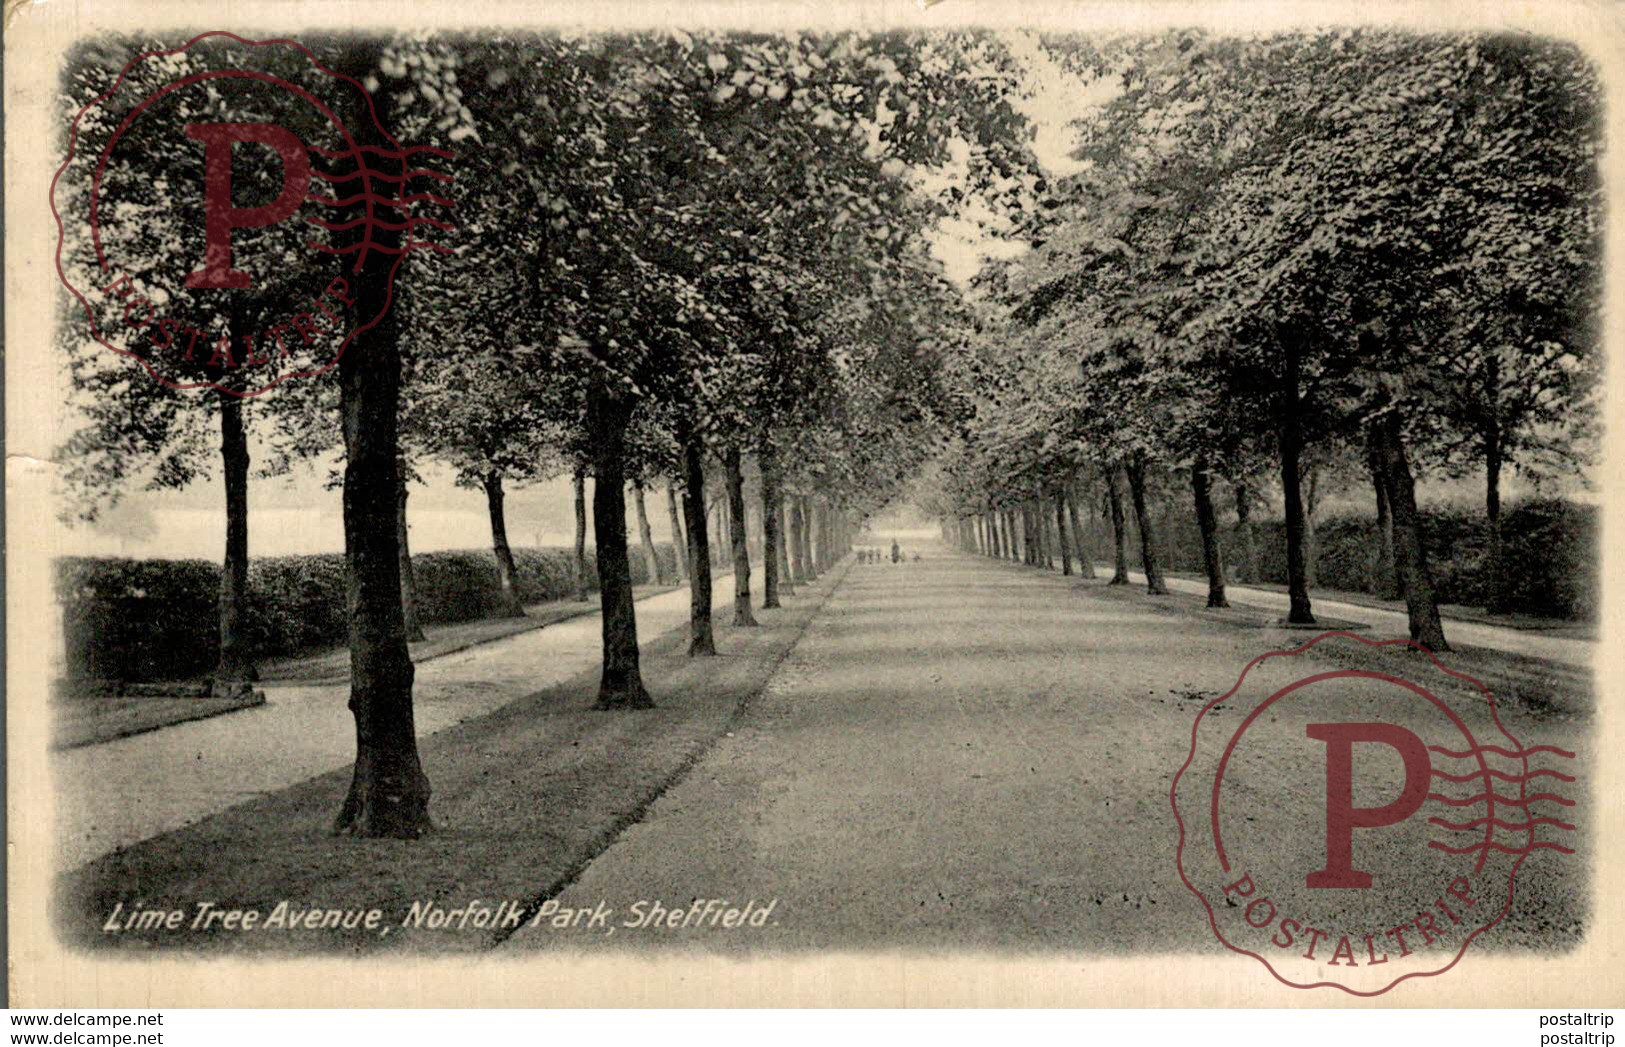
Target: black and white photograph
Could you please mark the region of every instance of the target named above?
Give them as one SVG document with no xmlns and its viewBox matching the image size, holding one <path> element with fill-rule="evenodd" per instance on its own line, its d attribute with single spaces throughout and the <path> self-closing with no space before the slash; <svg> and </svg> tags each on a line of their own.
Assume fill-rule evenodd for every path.
<svg viewBox="0 0 1625 1047">
<path fill-rule="evenodd" d="M 1609 197 L 1623 35 L 1612 7 L 956 4 L 54 6 L 6 14 L 7 839 L 10 994 L 15 1007 L 1152 1006 L 1617 1008 L 1625 1002 L 1619 786 L 1617 487 Z"/>
</svg>

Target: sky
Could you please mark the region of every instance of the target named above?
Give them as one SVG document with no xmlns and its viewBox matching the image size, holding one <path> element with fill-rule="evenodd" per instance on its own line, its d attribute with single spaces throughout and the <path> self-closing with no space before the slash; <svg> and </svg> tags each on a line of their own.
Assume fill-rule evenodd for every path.
<svg viewBox="0 0 1625 1047">
<path fill-rule="evenodd" d="M 1106 76 L 1087 82 L 1064 70 L 1042 46 L 1035 32 L 1007 29 L 997 34 L 1026 72 L 1024 90 L 1011 101 L 1034 127 L 1033 153 L 1050 178 L 1062 178 L 1080 171 L 1084 165 L 1071 157 L 1078 140 L 1072 122 L 1110 101 L 1120 91 L 1116 79 Z M 1018 256 L 1028 250 L 1026 243 L 1003 238 L 1004 224 L 978 200 L 952 220 L 942 223 L 931 247 L 950 279 L 964 288 L 988 260 Z M 922 180 L 928 192 L 965 181 L 964 165 L 970 147 L 960 140 L 951 170 L 929 175 Z"/>
</svg>

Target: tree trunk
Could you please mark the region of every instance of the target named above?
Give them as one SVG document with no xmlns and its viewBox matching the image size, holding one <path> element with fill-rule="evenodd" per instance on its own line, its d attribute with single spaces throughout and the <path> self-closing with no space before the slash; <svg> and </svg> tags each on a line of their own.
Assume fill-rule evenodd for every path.
<svg viewBox="0 0 1625 1047">
<path fill-rule="evenodd" d="M 746 524 L 746 509 L 740 451 L 735 447 L 731 447 L 724 453 L 724 462 L 727 498 L 729 507 L 728 519 L 734 577 L 734 627 L 754 627 L 759 624 L 753 617 L 750 583 L 751 571 Z"/>
<path fill-rule="evenodd" d="M 1039 516 L 1045 547 L 1045 567 L 1053 570 L 1063 537 L 1056 533 L 1054 524 L 1060 518 L 1049 511 L 1049 503 L 1041 486 L 1035 496 L 1035 510 Z"/>
<path fill-rule="evenodd" d="M 244 399 L 222 391 L 218 394 L 221 422 L 221 447 L 226 506 L 226 531 L 225 554 L 218 595 L 218 627 L 219 659 L 211 684 L 222 693 L 231 685 L 259 679 L 245 628 L 249 560 L 248 539 L 248 477 L 250 458 L 243 415 Z"/>
<path fill-rule="evenodd" d="M 587 518 L 587 508 L 585 492 L 585 467 L 577 467 L 573 476 L 575 519 L 575 535 L 574 552 L 576 583 L 575 599 L 580 602 L 586 602 L 589 598 L 588 570 L 585 551 Z"/>
<path fill-rule="evenodd" d="M 1114 539 L 1114 573 L 1109 585 L 1127 585 L 1130 581 L 1128 573 L 1128 540 L 1124 507 L 1123 507 L 1117 466 L 1108 464 L 1106 470 L 1107 486 Z"/>
<path fill-rule="evenodd" d="M 761 516 L 763 535 L 763 609 L 772 609 L 780 607 L 779 597 L 781 581 L 780 575 L 785 556 L 780 523 L 782 500 L 780 493 L 776 450 L 769 439 L 763 439 L 758 453 L 761 476 Z"/>
<path fill-rule="evenodd" d="M 1504 451 L 1498 420 L 1492 417 L 1485 430 L 1484 441 L 1486 486 L 1485 495 L 1487 537 L 1487 580 L 1486 607 L 1492 613 L 1506 613 L 1510 608 L 1510 589 L 1505 558 L 1501 513 L 1500 485 Z"/>
<path fill-rule="evenodd" d="M 714 552 L 714 565 L 719 567 L 723 564 L 724 550 L 730 548 L 728 517 L 729 508 L 726 485 L 720 495 L 714 502 L 715 512 L 715 532 L 713 544 Z"/>
<path fill-rule="evenodd" d="M 401 374 L 398 309 L 389 309 L 390 275 L 397 256 L 369 250 L 359 258 L 360 272 L 345 271 L 358 316 L 378 316 L 371 326 L 357 331 L 339 360 L 340 409 L 345 447 L 343 510 L 347 572 L 348 636 L 351 666 L 350 709 L 355 719 L 357 748 L 352 781 L 334 824 L 334 832 L 367 837 L 417 838 L 431 829 L 428 807 L 431 790 L 418 754 L 412 702 L 414 667 L 408 651 L 402 602 L 397 519 L 398 410 Z M 390 123 L 389 103 L 381 93 L 374 100 L 377 116 L 345 119 L 360 146 L 392 147 L 373 122 Z M 378 60 L 378 46 L 357 40 L 337 59 L 335 70 L 358 80 L 371 74 Z M 399 249 L 400 231 L 380 227 L 350 234 L 355 245 L 368 235 L 378 247 Z"/>
<path fill-rule="evenodd" d="M 1069 481 L 1063 484 L 1062 490 L 1072 534 L 1074 549 L 1078 563 L 1078 572 L 1080 576 L 1093 579 L 1096 575 L 1086 534 L 1081 525 L 1075 490 L 1075 481 Z"/>
<path fill-rule="evenodd" d="M 821 499 L 815 499 L 812 504 L 814 525 L 812 529 L 813 559 L 816 570 L 820 573 L 827 573 L 831 565 L 830 553 L 829 516 L 827 504 Z"/>
<path fill-rule="evenodd" d="M 525 613 L 518 591 L 517 571 L 506 531 L 504 506 L 505 496 L 500 471 L 492 470 L 483 475 L 482 482 L 486 495 L 491 528 L 494 554 L 497 562 L 500 593 L 497 617 L 524 617 Z"/>
<path fill-rule="evenodd" d="M 665 583 L 664 574 L 653 539 L 647 512 L 644 486 L 640 482 L 633 484 L 634 505 L 641 546 L 646 566 L 646 574 L 649 584 L 659 585 Z"/>
<path fill-rule="evenodd" d="M 1288 622 L 1295 624 L 1315 624 L 1309 594 L 1305 541 L 1306 520 L 1302 498 L 1300 465 L 1302 448 L 1300 388 L 1300 359 L 1298 349 L 1290 336 L 1281 343 L 1283 359 L 1283 375 L 1278 397 L 1277 433 L 1285 513 L 1289 599 Z"/>
<path fill-rule="evenodd" d="M 593 517 L 601 613 L 602 673 L 595 709 L 646 709 L 654 706 L 641 678 L 635 606 L 626 525 L 625 485 L 625 438 L 632 407 L 595 380 L 590 384 L 587 401 L 587 430 L 592 447 L 594 484 Z"/>
<path fill-rule="evenodd" d="M 803 495 L 799 498 L 798 513 L 801 523 L 801 535 L 804 545 L 803 552 L 804 576 L 809 582 L 816 581 L 820 572 L 815 555 L 815 538 L 812 533 L 815 526 L 815 516 L 812 503 L 808 496 Z"/>
<path fill-rule="evenodd" d="M 1306 586 L 1311 589 L 1318 587 L 1318 560 L 1319 548 L 1315 520 L 1321 495 L 1320 484 L 1323 470 L 1317 461 L 1307 468 L 1307 490 L 1305 494 L 1304 530 L 1305 574 Z"/>
<path fill-rule="evenodd" d="M 1435 652 L 1449 650 L 1432 588 L 1421 525 L 1415 501 L 1414 482 L 1403 443 L 1400 422 L 1396 412 L 1390 411 L 1372 424 L 1379 451 L 1383 478 L 1392 512 L 1397 568 L 1408 613 L 1410 639 Z"/>
<path fill-rule="evenodd" d="M 808 581 L 805 553 L 806 549 L 801 501 L 798 496 L 790 496 L 787 514 L 788 522 L 787 530 L 789 538 L 790 576 L 795 584 L 802 584 Z"/>
<path fill-rule="evenodd" d="M 689 545 L 680 518 L 674 484 L 668 483 L 666 489 L 671 537 L 679 571 L 678 582 L 690 577 Z"/>
<path fill-rule="evenodd" d="M 1130 457 L 1125 468 L 1135 515 L 1139 527 L 1143 569 L 1147 580 L 1147 593 L 1155 595 L 1162 595 L 1168 592 L 1156 555 L 1154 527 L 1150 518 L 1145 495 L 1145 466 L 1143 454 L 1137 453 Z"/>
<path fill-rule="evenodd" d="M 1161 531 L 1162 544 L 1161 549 L 1162 556 L 1159 562 L 1167 569 L 1180 570 L 1182 548 L 1177 540 L 1179 515 L 1177 509 L 1177 501 L 1171 483 L 1162 503 L 1163 517 Z"/>
<path fill-rule="evenodd" d="M 772 510 L 777 538 L 777 591 L 780 596 L 792 596 L 795 592 L 795 588 L 791 563 L 790 547 L 793 541 L 789 533 L 783 495 L 780 491 L 776 496 Z M 780 481 L 776 476 L 775 484 L 777 487 Z"/>
<path fill-rule="evenodd" d="M 1024 499 L 1024 509 L 1027 515 L 1027 524 L 1032 544 L 1032 565 L 1036 567 L 1045 567 L 1048 550 L 1042 524 L 1042 516 L 1033 503 L 1033 498 Z"/>
<path fill-rule="evenodd" d="M 1202 554 L 1208 581 L 1207 608 L 1228 607 L 1225 589 L 1225 572 L 1215 510 L 1212 499 L 1210 470 L 1206 459 L 1198 459 L 1191 470 L 1192 486 L 1202 547 Z"/>
<path fill-rule="evenodd" d="M 1367 462 L 1376 501 L 1376 540 L 1372 553 L 1370 591 L 1384 599 L 1399 599 L 1401 591 L 1395 554 L 1392 510 L 1384 474 L 1381 445 L 1373 426 L 1368 433 L 1367 448 Z"/>
<path fill-rule="evenodd" d="M 1092 568 L 1094 552 L 1099 548 L 1100 515 L 1105 508 L 1104 500 L 1093 497 L 1093 492 L 1085 485 L 1082 489 L 1084 502 L 1087 507 L 1087 527 L 1084 533 L 1084 555 Z"/>
<path fill-rule="evenodd" d="M 404 458 L 397 457 L 397 490 L 396 521 L 402 595 L 402 610 L 408 642 L 421 642 L 427 640 L 418 614 L 414 567 L 412 563 L 409 541 L 408 505 L 409 490 L 408 479 L 409 472 Z"/>
<path fill-rule="evenodd" d="M 1072 558 L 1072 550 L 1067 532 L 1066 509 L 1066 500 L 1061 491 L 1061 486 L 1057 485 L 1054 496 L 1055 521 L 1058 545 L 1061 559 L 1063 576 L 1073 575 Z"/>
<path fill-rule="evenodd" d="M 1251 518 L 1251 493 L 1245 479 L 1235 483 L 1234 488 L 1235 507 L 1238 519 L 1238 527 L 1243 549 L 1243 559 L 1240 572 L 1240 580 L 1245 584 L 1256 584 L 1259 579 L 1259 572 L 1255 533 Z"/>
<path fill-rule="evenodd" d="M 702 449 L 697 437 L 690 435 L 684 442 L 684 490 L 683 503 L 688 536 L 691 602 L 689 656 L 710 656 L 716 653 L 711 613 L 712 595 L 711 563 L 707 527 L 707 508 L 705 504 L 705 480 Z"/>
</svg>

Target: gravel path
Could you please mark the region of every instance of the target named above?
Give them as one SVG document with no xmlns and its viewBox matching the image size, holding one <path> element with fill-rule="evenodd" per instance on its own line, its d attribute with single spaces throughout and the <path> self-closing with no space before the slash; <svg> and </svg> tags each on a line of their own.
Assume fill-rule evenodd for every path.
<svg viewBox="0 0 1625 1047">
<path fill-rule="evenodd" d="M 555 900 L 560 925 L 526 926 L 505 950 L 646 947 L 750 952 L 813 949 L 1148 951 L 1217 950 L 1202 907 L 1178 880 L 1168 789 L 1187 752 L 1197 709 L 1232 687 L 1245 663 L 1265 651 L 1303 643 L 1303 634 L 1217 625 L 1152 609 L 1143 597 L 994 561 L 940 553 L 916 563 L 854 566 L 735 734 L 724 739 Z M 1524 866 L 1515 911 L 1484 945 L 1554 947 L 1577 941 L 1586 918 L 1583 841 L 1580 856 L 1537 852 Z M 1261 789 L 1293 832 L 1324 818 L 1320 788 L 1304 784 L 1304 755 L 1278 757 L 1248 753 L 1246 788 Z M 1403 888 L 1430 891 L 1439 852 L 1375 833 L 1360 844 L 1365 860 L 1401 872 Z M 687 910 L 698 898 L 756 912 L 777 899 L 761 926 L 629 927 L 659 906 Z M 1504 710 L 1522 741 L 1585 749 L 1587 718 Z M 1267 661 L 1256 677 L 1281 683 L 1342 664 L 1311 654 Z M 1260 742 L 1304 742 L 1305 713 L 1283 710 L 1253 732 Z M 1343 696 L 1356 718 L 1394 698 L 1362 691 L 1355 680 Z M 1274 842 L 1262 824 L 1237 833 L 1255 853 L 1268 854 Z M 1583 785 L 1567 818 L 1585 820 Z"/>
</svg>

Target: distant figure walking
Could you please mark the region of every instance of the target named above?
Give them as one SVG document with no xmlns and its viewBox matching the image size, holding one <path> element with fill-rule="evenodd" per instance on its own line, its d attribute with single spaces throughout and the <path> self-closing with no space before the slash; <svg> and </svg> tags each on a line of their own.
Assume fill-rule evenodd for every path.
<svg viewBox="0 0 1625 1047">
<path fill-rule="evenodd" d="M 901 562 L 902 556 L 898 542 L 894 540 L 891 546 L 891 562 L 895 564 Z"/>
</svg>

